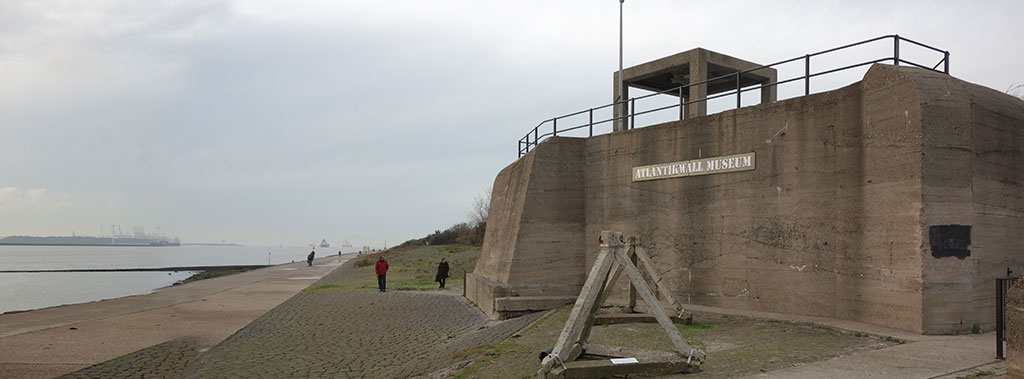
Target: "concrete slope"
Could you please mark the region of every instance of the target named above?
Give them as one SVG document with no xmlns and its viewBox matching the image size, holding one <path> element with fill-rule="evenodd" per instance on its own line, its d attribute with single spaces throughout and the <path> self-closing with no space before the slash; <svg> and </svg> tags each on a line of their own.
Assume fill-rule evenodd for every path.
<svg viewBox="0 0 1024 379">
<path fill-rule="evenodd" d="M 179 338 L 193 338 L 198 341 L 200 349 L 212 347 L 254 320 L 291 297 L 340 265 L 346 257 L 334 257 L 318 259 L 312 267 L 307 267 L 304 262 L 271 267 L 234 275 L 166 288 L 151 294 L 90 303 L 57 307 L 21 313 L 0 315 L 0 378 L 38 378 L 59 376 L 151 346 Z"/>
</svg>

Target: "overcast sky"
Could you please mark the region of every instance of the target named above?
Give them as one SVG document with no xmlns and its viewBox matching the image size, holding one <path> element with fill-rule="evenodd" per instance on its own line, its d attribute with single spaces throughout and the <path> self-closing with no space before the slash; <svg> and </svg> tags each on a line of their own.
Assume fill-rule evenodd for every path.
<svg viewBox="0 0 1024 379">
<path fill-rule="evenodd" d="M 229 241 L 253 245 L 304 245 L 322 239 L 377 247 L 419 237 L 467 219 L 473 197 L 490 187 L 498 171 L 516 159 L 515 142 L 541 120 L 611 102 L 611 75 L 618 67 L 618 2 L 614 0 L 544 1 L 181 1 L 80 1 L 0 0 L 0 236 L 109 233 L 110 225 L 155 227 L 186 242 Z M 897 34 L 951 51 L 951 75 L 1000 90 L 1024 82 L 1024 51 L 1019 40 L 1024 1 L 855 1 L 759 2 L 629 0 L 625 5 L 625 63 L 626 67 L 700 46 L 759 63 L 769 63 L 885 34 Z M 815 90 L 852 83 L 854 78 L 823 79 Z M 934 64 L 939 59 L 906 49 Z"/>
</svg>

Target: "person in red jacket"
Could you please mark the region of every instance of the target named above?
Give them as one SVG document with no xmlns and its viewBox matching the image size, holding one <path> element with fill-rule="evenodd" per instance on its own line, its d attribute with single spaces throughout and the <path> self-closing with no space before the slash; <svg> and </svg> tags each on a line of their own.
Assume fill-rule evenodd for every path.
<svg viewBox="0 0 1024 379">
<path fill-rule="evenodd" d="M 375 266 L 375 270 L 378 280 L 378 284 L 380 292 L 386 292 L 386 273 L 389 267 L 389 265 L 382 254 Z"/>
</svg>

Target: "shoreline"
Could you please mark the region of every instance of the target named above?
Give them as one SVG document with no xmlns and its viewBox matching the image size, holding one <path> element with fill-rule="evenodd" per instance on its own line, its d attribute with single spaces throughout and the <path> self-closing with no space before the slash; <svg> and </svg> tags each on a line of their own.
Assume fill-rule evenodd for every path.
<svg viewBox="0 0 1024 379">
<path fill-rule="evenodd" d="M 63 269 L 41 270 L 0 270 L 0 274 L 41 273 L 89 273 L 112 272 L 116 273 L 135 272 L 166 272 L 170 273 L 185 272 L 192 272 L 191 275 L 169 284 L 150 288 L 148 292 L 103 298 L 78 302 L 73 302 L 50 305 L 37 308 L 11 310 L 7 311 L 0 311 L 0 316 L 6 315 L 17 314 L 49 309 L 110 301 L 137 296 L 147 296 L 158 292 L 162 290 L 200 281 L 215 279 L 220 277 L 240 274 L 249 271 L 301 263 L 293 261 L 289 262 L 267 265 L 237 265 L 215 266 L 190 266 L 147 268 L 129 268 L 123 269 L 119 268 L 105 269 Z M 234 270 L 245 270 L 241 272 L 193 280 L 188 280 L 205 272 L 212 272 Z M 337 254 L 315 259 L 316 261 L 329 258 L 344 258 L 351 255 L 345 260 L 360 256 L 354 252 L 352 253 L 344 253 L 340 256 Z"/>
<path fill-rule="evenodd" d="M 274 265 L 226 265 L 224 266 L 188 266 L 168 267 L 148 268 L 144 267 L 140 268 L 112 268 L 90 269 L 61 269 L 21 270 L 0 270 L 0 273 L 60 273 L 83 272 L 166 272 L 199 271 L 228 270 L 237 269 L 256 269 L 276 266 Z"/>
<path fill-rule="evenodd" d="M 0 243 L 0 246 L 51 246 L 49 247 L 58 246 L 81 247 L 85 246 L 94 247 L 92 246 L 105 247 L 178 247 L 181 245 L 173 245 L 167 244 L 163 245 L 155 244 L 99 244 L 101 243 L 94 244 L 80 243 L 70 244 L 62 244 L 54 243 L 50 244 L 42 243 Z"/>
<path fill-rule="evenodd" d="M 338 267 L 332 263 L 349 259 L 335 255 L 315 260 L 313 267 L 304 266 L 304 262 L 273 266 L 176 286 L 163 287 L 151 293 L 70 305 L 62 305 L 21 312 L 0 314 L 0 371 L 15 377 L 52 377 L 66 374 L 152 346 L 180 338 L 195 338 L 200 347 L 212 347 Z"/>
</svg>

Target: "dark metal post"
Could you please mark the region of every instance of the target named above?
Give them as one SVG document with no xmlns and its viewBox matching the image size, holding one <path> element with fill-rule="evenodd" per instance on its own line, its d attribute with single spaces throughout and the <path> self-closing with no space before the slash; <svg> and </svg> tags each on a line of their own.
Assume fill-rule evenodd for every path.
<svg viewBox="0 0 1024 379">
<path fill-rule="evenodd" d="M 1019 278 L 1010 276 L 1003 278 L 996 278 L 996 356 L 997 359 L 1005 359 L 1003 343 L 1006 339 L 1005 326 L 1006 328 L 1005 315 L 1005 301 L 1008 290 L 1012 287 Z M 1007 274 L 1009 275 L 1013 273 L 1007 268 Z"/>
<path fill-rule="evenodd" d="M 626 115 L 625 109 L 623 109 L 626 105 L 626 92 L 624 84 L 623 71 L 623 6 L 624 0 L 620 0 L 620 12 L 619 59 L 619 67 L 618 76 L 619 94 L 618 99 L 623 102 L 619 105 L 620 111 L 621 119 L 616 122 L 619 126 L 618 130 L 627 130 L 629 125 L 625 125 Z M 616 128 L 612 127 L 614 131 Z"/>
<path fill-rule="evenodd" d="M 534 128 L 534 145 L 535 147 L 538 143 L 538 130 L 539 126 Z"/>
<path fill-rule="evenodd" d="M 805 55 L 805 96 L 810 94 L 809 93 L 809 89 L 810 71 L 810 55 Z"/>
<path fill-rule="evenodd" d="M 739 71 L 737 71 L 736 76 L 736 82 L 737 94 L 736 105 L 737 109 L 741 107 L 741 76 Z"/>
<path fill-rule="evenodd" d="M 592 137 L 593 135 L 593 108 L 590 108 L 589 111 L 589 136 Z"/>
<path fill-rule="evenodd" d="M 684 86 L 680 86 L 679 89 L 679 120 L 683 120 L 684 118 L 684 113 L 685 103 L 684 96 L 683 92 Z"/>
<path fill-rule="evenodd" d="M 948 75 L 949 73 L 949 53 L 950 52 L 946 51 L 944 53 L 944 73 Z"/>
<path fill-rule="evenodd" d="M 557 118 L 553 118 L 555 119 L 552 119 L 553 123 L 553 131 L 552 136 L 557 136 Z"/>
<path fill-rule="evenodd" d="M 631 98 L 629 104 L 630 119 L 629 123 L 627 130 L 635 128 L 635 98 Z"/>
<path fill-rule="evenodd" d="M 899 43 L 900 39 L 898 35 L 894 35 L 894 53 L 893 57 L 894 65 L 899 66 Z"/>
<path fill-rule="evenodd" d="M 1004 359 L 1003 349 L 1004 333 L 1003 329 L 1004 315 L 1004 305 L 1003 280 L 998 278 L 995 280 L 996 286 L 996 359 Z"/>
</svg>

